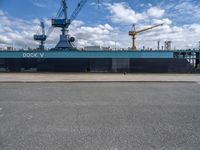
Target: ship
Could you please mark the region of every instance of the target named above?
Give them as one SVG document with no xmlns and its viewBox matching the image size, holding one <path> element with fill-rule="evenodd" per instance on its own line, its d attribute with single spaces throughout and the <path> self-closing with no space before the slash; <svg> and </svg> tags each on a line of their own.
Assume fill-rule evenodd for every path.
<svg viewBox="0 0 200 150">
<path fill-rule="evenodd" d="M 66 0 L 61 0 L 61 7 L 56 17 L 52 21 L 52 26 L 45 35 L 44 25 L 41 21 L 42 34 L 38 35 L 34 35 L 34 40 L 41 42 L 39 46 L 36 50 L 25 50 L 19 49 L 14 51 L 12 50 L 4 50 L 0 51 L 0 71 L 5 72 L 25 72 L 29 71 L 42 72 L 105 72 L 120 73 L 118 72 L 127 73 L 200 73 L 200 50 L 156 50 L 152 51 L 148 50 L 136 50 L 134 43 L 136 31 L 129 32 L 129 35 L 133 36 L 133 45 L 131 49 L 123 50 L 116 50 L 105 49 L 101 50 L 91 49 L 77 49 L 74 45 L 75 38 L 70 36 L 68 32 L 68 28 L 79 13 L 87 1 L 88 0 L 82 0 L 78 3 L 77 7 L 73 12 L 70 18 L 68 18 L 67 8 L 68 8 Z M 55 47 L 49 50 L 45 50 L 44 44 L 48 36 L 52 31 L 53 28 L 61 28 L 61 33 L 59 41 Z"/>
</svg>

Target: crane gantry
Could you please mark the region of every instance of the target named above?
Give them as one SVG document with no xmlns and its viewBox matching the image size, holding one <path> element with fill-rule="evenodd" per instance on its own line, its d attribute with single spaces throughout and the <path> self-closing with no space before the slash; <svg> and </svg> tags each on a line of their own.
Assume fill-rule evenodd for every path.
<svg viewBox="0 0 200 150">
<path fill-rule="evenodd" d="M 129 31 L 129 35 L 132 36 L 132 45 L 131 49 L 134 50 L 138 49 L 136 47 L 136 46 L 135 42 L 137 34 L 150 30 L 163 25 L 165 24 L 163 23 L 159 24 L 158 24 L 147 28 L 136 31 L 135 26 L 135 24 L 133 24 L 132 29 L 133 30 Z"/>
</svg>

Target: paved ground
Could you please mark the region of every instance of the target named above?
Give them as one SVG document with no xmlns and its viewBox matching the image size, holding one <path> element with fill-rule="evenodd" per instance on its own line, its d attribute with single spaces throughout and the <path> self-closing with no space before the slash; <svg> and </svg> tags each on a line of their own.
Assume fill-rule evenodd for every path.
<svg viewBox="0 0 200 150">
<path fill-rule="evenodd" d="M 0 73 L 0 82 L 51 82 L 91 82 L 95 81 L 96 82 L 101 81 L 99 82 L 106 81 L 104 82 L 113 81 L 118 81 L 122 82 L 127 81 L 125 82 L 132 81 L 157 81 L 165 82 L 168 81 L 174 81 L 178 82 L 187 81 L 185 82 L 192 81 L 199 82 L 200 84 L 200 74 L 126 74 L 126 75 L 118 73 L 115 74 L 107 73 L 60 73 Z"/>
<path fill-rule="evenodd" d="M 124 150 L 141 149 L 148 150 L 152 149 L 187 150 L 199 150 L 200 146 L 200 85 L 196 83 L 0 83 L 0 150 L 71 150 Z"/>
</svg>

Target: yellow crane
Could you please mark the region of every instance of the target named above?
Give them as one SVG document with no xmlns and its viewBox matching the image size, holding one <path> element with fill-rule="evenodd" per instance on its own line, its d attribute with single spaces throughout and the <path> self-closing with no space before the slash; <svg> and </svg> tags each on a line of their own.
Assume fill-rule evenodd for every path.
<svg viewBox="0 0 200 150">
<path fill-rule="evenodd" d="M 155 26 L 150 27 L 140 30 L 136 31 L 135 26 L 135 24 L 133 24 L 132 29 L 132 31 L 129 31 L 129 35 L 132 36 L 132 45 L 131 49 L 134 50 L 136 50 L 136 46 L 135 42 L 136 36 L 137 34 L 145 31 L 150 30 L 157 27 L 164 25 L 164 23 L 160 23 L 162 24 L 153 25 Z"/>
</svg>

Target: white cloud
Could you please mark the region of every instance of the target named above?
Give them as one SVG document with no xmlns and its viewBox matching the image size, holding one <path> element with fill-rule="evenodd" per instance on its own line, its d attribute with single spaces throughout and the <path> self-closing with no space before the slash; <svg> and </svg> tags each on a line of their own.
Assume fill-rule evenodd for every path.
<svg viewBox="0 0 200 150">
<path fill-rule="evenodd" d="M 35 21 L 26 21 L 21 19 L 15 18 L 9 16 L 5 13 L 1 11 L 0 20 L 1 20 L 0 25 L 0 47 L 12 46 L 13 45 L 16 47 L 23 47 L 32 46 L 36 46 L 36 42 L 32 40 L 34 38 L 32 37 L 37 28 L 35 23 L 33 22 Z"/>
<path fill-rule="evenodd" d="M 33 23 L 36 24 L 40 24 L 41 21 L 40 20 L 36 18 L 36 19 L 33 20 Z"/>
<path fill-rule="evenodd" d="M 189 23 L 194 23 L 199 22 L 200 16 L 200 5 L 199 1 L 183 0 L 177 0 L 179 1 L 169 3 L 169 4 L 165 6 L 163 3 L 163 7 L 167 8 L 166 9 L 166 13 L 167 15 L 178 23 L 184 24 Z"/>
<path fill-rule="evenodd" d="M 108 4 L 104 4 L 106 5 L 108 10 L 110 11 L 111 15 L 110 17 L 113 22 L 118 23 L 127 23 L 129 24 L 136 23 L 141 20 L 145 19 L 145 14 L 137 13 L 133 10 L 127 5 L 125 4 L 127 3 L 116 3 L 112 4 L 106 3 Z"/>
<path fill-rule="evenodd" d="M 114 4 L 108 3 L 103 4 L 107 7 L 107 11 L 108 9 L 110 14 L 109 19 L 110 17 L 111 21 L 115 23 L 128 24 L 138 23 L 148 21 L 153 18 L 160 18 L 164 16 L 165 10 L 158 7 L 149 6 L 151 7 L 147 10 L 139 13 L 140 12 L 137 12 L 130 7 L 129 7 L 127 3 L 112 3 Z M 165 20 L 165 22 L 169 23 L 169 20 Z"/>
<path fill-rule="evenodd" d="M 3 16 L 4 14 L 4 13 L 1 9 L 0 11 L 0 16 Z"/>
<path fill-rule="evenodd" d="M 41 8 L 46 7 L 47 7 L 47 4 L 48 0 L 31 0 L 34 5 L 38 7 L 43 7 Z"/>
<path fill-rule="evenodd" d="M 157 7 L 152 7 L 148 9 L 147 12 L 148 16 L 159 18 L 163 16 L 165 12 L 166 11 Z"/>
<path fill-rule="evenodd" d="M 150 3 L 147 4 L 149 5 L 147 6 L 152 7 L 152 4 Z"/>
<path fill-rule="evenodd" d="M 155 24 L 159 24 L 163 23 L 167 25 L 173 24 L 172 23 L 172 21 L 170 19 L 166 18 L 162 19 L 152 19 L 154 25 Z"/>
<path fill-rule="evenodd" d="M 195 17 L 199 18 L 200 16 L 200 6 L 198 5 L 196 5 L 190 2 L 186 1 L 181 3 L 180 3 L 175 6 L 175 11 L 176 9 L 179 13 L 184 14 L 193 15 Z"/>
<path fill-rule="evenodd" d="M 82 24 L 79 26 L 74 26 L 72 23 L 71 29 L 70 31 L 71 35 L 75 36 L 78 40 L 78 47 L 83 47 L 89 45 L 99 45 L 104 46 L 102 45 L 109 46 L 114 46 L 115 44 L 115 42 L 112 37 L 114 36 L 113 32 L 114 28 L 108 24 L 100 25 L 98 25 L 94 27 L 88 26 L 84 26 L 86 25 Z"/>
</svg>

